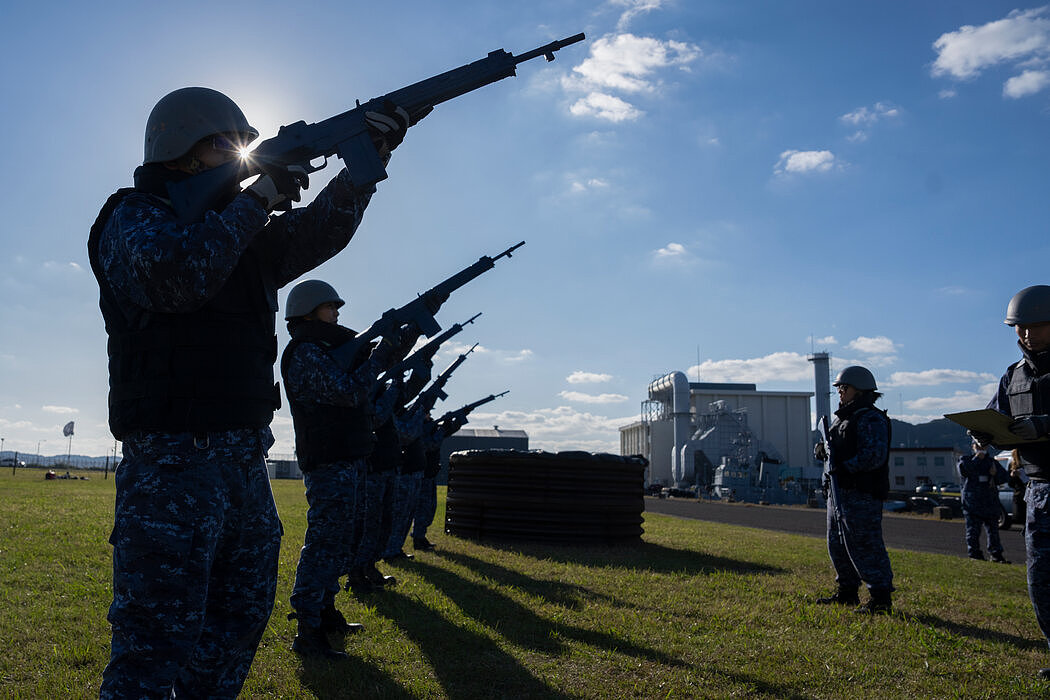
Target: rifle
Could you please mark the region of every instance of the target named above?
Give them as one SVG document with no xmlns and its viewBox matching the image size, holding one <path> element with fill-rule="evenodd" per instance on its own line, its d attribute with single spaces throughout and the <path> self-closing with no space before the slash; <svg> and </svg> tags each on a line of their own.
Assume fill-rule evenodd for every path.
<svg viewBox="0 0 1050 700">
<path fill-rule="evenodd" d="M 455 324 L 432 339 L 417 350 L 387 370 L 380 377 L 377 383 L 382 384 L 391 379 L 396 379 L 410 370 L 420 367 L 433 356 L 445 341 L 462 331 L 464 326 L 473 322 L 481 314 L 480 312 L 464 322 Z"/>
<path fill-rule="evenodd" d="M 466 419 L 470 412 L 478 407 L 494 400 L 508 393 L 509 389 L 499 394 L 490 395 L 453 411 L 450 411 L 445 414 L 436 422 L 439 424 L 443 424 L 452 421 L 467 423 Z"/>
<path fill-rule="evenodd" d="M 439 375 L 430 385 L 419 394 L 417 401 L 421 403 L 426 411 L 431 410 L 438 400 L 444 400 L 448 396 L 444 389 L 452 373 L 466 360 L 468 355 L 477 347 L 478 343 L 476 343 L 465 352 L 461 354 L 444 370 Z"/>
<path fill-rule="evenodd" d="M 216 208 L 223 197 L 246 178 L 295 164 L 310 173 L 324 168 L 332 155 L 342 159 L 356 187 L 367 187 L 387 178 L 385 166 L 371 138 L 364 116 L 369 111 L 383 111 L 389 102 L 409 112 L 410 124 L 415 124 L 435 106 L 502 79 L 516 76 L 516 65 L 542 55 L 549 61 L 554 61 L 554 52 L 585 39 L 585 34 L 579 34 L 547 44 L 517 56 L 500 49 L 491 52 L 484 58 L 370 100 L 347 111 L 313 124 L 300 121 L 281 127 L 276 136 L 262 142 L 243 159 L 237 159 L 189 178 L 180 183 L 168 183 L 169 197 L 181 225 L 202 221 L 205 212 Z M 315 167 L 311 162 L 324 157 L 324 162 Z"/>
<path fill-rule="evenodd" d="M 344 344 L 331 353 L 332 357 L 346 367 L 352 366 L 354 359 L 366 344 L 381 336 L 387 335 L 406 324 L 413 324 L 428 338 L 442 330 L 434 316 L 450 294 L 485 272 L 493 268 L 497 260 L 505 256 L 511 258 L 513 251 L 525 244 L 524 240 L 493 257 L 483 256 L 476 262 L 441 282 L 400 308 L 389 310 L 366 330 L 356 336 L 354 340 Z"/>
<path fill-rule="evenodd" d="M 828 417 L 823 415 L 818 422 L 818 429 L 822 440 L 825 446 L 824 479 L 827 485 L 828 496 L 834 513 L 841 541 L 845 542 L 845 537 L 848 532 L 848 525 L 843 517 L 837 478 L 833 471 L 833 458 Z"/>
</svg>

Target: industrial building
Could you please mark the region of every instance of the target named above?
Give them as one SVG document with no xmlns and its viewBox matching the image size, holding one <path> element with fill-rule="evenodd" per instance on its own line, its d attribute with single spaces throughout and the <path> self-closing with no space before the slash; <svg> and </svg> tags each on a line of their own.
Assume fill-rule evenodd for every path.
<svg viewBox="0 0 1050 700">
<path fill-rule="evenodd" d="M 810 481 L 819 478 L 819 469 L 814 468 L 812 453 L 813 444 L 810 401 L 814 394 L 808 392 L 758 391 L 755 384 L 689 382 L 682 372 L 672 372 L 649 383 L 649 400 L 643 402 L 640 421 L 620 428 L 621 455 L 641 454 L 650 461 L 649 483 L 682 488 L 697 487 L 702 493 L 717 485 L 727 485 L 731 480 L 750 479 L 751 484 L 763 488 L 780 485 L 786 481 Z M 822 369 L 827 382 L 827 364 Z"/>
<path fill-rule="evenodd" d="M 891 447 L 889 463 L 890 475 L 890 488 L 894 491 L 911 491 L 923 484 L 934 486 L 944 483 L 958 484 L 961 480 L 956 465 L 961 455 L 954 447 L 905 447 L 895 448 Z"/>
</svg>

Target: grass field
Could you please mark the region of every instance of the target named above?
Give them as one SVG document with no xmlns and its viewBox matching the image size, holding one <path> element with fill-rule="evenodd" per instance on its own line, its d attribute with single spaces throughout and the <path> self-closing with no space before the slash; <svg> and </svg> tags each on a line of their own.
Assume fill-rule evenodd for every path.
<svg viewBox="0 0 1050 700">
<path fill-rule="evenodd" d="M 349 663 L 304 662 L 289 650 L 295 624 L 287 620 L 288 600 L 306 522 L 302 482 L 276 481 L 272 484 L 285 527 L 277 603 L 242 696 L 248 698 L 1028 698 L 1044 693 L 1033 672 L 1050 661 L 1027 597 L 1023 568 L 930 554 L 890 551 L 896 577 L 895 614 L 873 618 L 812 604 L 814 598 L 831 590 L 833 577 L 822 540 L 647 514 L 642 543 L 620 547 L 508 546 L 457 539 L 432 531 L 438 550 L 397 567 L 380 566 L 400 579 L 397 588 L 358 599 L 342 593 L 336 603 L 349 619 L 366 624 L 366 633 L 346 639 Z M 105 617 L 110 598 L 110 549 L 107 541 L 112 517 L 113 481 L 93 472 L 89 481 L 45 481 L 38 470 L 0 473 L 0 698 L 85 698 L 94 696 L 108 655 L 109 630 Z"/>
</svg>

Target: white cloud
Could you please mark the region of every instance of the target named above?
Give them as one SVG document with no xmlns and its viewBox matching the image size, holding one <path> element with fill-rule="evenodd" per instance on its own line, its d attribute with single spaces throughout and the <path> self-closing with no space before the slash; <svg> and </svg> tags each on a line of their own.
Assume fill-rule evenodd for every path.
<svg viewBox="0 0 1050 700">
<path fill-rule="evenodd" d="M 625 9 L 621 15 L 617 23 L 617 29 L 621 30 L 626 28 L 629 23 L 637 16 L 641 14 L 659 9 L 663 3 L 663 0 L 610 0 L 610 4 L 615 7 L 624 7 Z"/>
<path fill-rule="evenodd" d="M 570 112 L 575 116 L 588 117 L 593 117 L 617 123 L 624 121 L 633 121 L 645 114 L 627 102 L 617 97 L 599 92 L 592 92 L 586 96 L 576 101 L 570 108 Z"/>
<path fill-rule="evenodd" d="M 531 358 L 534 353 L 529 349 L 523 349 L 514 354 L 505 355 L 502 359 L 506 362 L 522 362 Z"/>
<path fill-rule="evenodd" d="M 567 377 L 566 381 L 571 384 L 590 383 L 602 383 L 611 381 L 613 377 L 610 374 L 579 371 L 575 371 Z"/>
<path fill-rule="evenodd" d="M 811 336 L 808 340 L 815 345 L 836 345 L 838 342 L 834 336 L 816 337 Z"/>
<path fill-rule="evenodd" d="M 1040 92 L 1050 84 L 1050 71 L 1042 70 L 1025 70 L 1024 72 L 1007 80 L 1003 89 L 1004 96 L 1015 99 L 1028 96 Z"/>
<path fill-rule="evenodd" d="M 687 249 L 681 244 L 672 242 L 663 247 L 653 252 L 653 256 L 658 260 L 684 260 L 690 258 L 691 256 Z"/>
<path fill-rule="evenodd" d="M 870 126 L 883 119 L 899 117 L 899 109 L 885 102 L 878 102 L 870 108 L 866 107 L 861 107 L 851 112 L 841 116 L 840 120 L 847 124 L 858 126 Z"/>
<path fill-rule="evenodd" d="M 1044 67 L 1050 62 L 1050 20 L 1047 16 L 1050 5 L 1026 10 L 1013 10 L 1004 18 L 979 26 L 965 25 L 955 31 L 942 34 L 933 44 L 937 57 L 930 71 L 934 77 L 946 76 L 959 80 L 974 79 L 987 68 L 1007 63 L 1024 72 L 1007 80 L 1003 92 L 1006 97 L 1017 98 L 1033 94 L 1047 87 Z"/>
<path fill-rule="evenodd" d="M 63 406 L 43 405 L 40 409 L 45 412 L 62 415 L 66 415 L 79 413 L 79 410 L 75 408 Z"/>
<path fill-rule="evenodd" d="M 602 189 L 607 189 L 609 185 L 608 181 L 598 178 L 591 178 L 585 181 L 575 180 L 570 183 L 570 191 L 575 194 Z"/>
<path fill-rule="evenodd" d="M 926 397 L 904 402 L 904 406 L 911 411 L 922 414 L 932 415 L 939 419 L 943 414 L 984 408 L 987 404 L 991 397 L 991 392 L 987 393 L 959 391 L 948 397 Z"/>
<path fill-rule="evenodd" d="M 813 172 L 827 172 L 837 164 L 833 153 L 827 150 L 815 151 L 808 151 L 788 150 L 781 153 L 780 158 L 774 168 L 775 173 L 779 175 L 786 174 L 801 174 Z"/>
<path fill-rule="evenodd" d="M 996 380 L 995 375 L 964 370 L 940 369 L 933 369 L 917 372 L 893 372 L 884 385 L 897 387 L 938 385 L 948 383 L 987 382 Z"/>
<path fill-rule="evenodd" d="M 949 99 L 953 98 L 957 95 L 957 91 L 954 89 L 947 88 L 949 89 L 943 89 L 938 92 L 938 97 L 942 99 Z"/>
<path fill-rule="evenodd" d="M 562 391 L 558 395 L 567 400 L 581 403 L 598 404 L 617 403 L 625 401 L 629 398 L 625 395 L 608 393 L 596 395 L 573 391 Z"/>
<path fill-rule="evenodd" d="M 890 339 L 884 336 L 870 337 L 860 336 L 847 344 L 846 347 L 851 350 L 870 355 L 894 355 L 897 351 L 897 345 Z"/>
<path fill-rule="evenodd" d="M 615 122 L 636 120 L 646 113 L 613 92 L 631 94 L 653 94 L 662 83 L 659 74 L 672 67 L 687 71 L 692 63 L 702 56 L 702 51 L 696 45 L 672 40 L 664 41 L 650 37 L 635 36 L 631 32 L 602 36 L 591 44 L 589 57 L 572 69 L 572 74 L 562 79 L 563 88 L 570 91 L 588 93 L 570 106 L 570 112 L 577 116 L 588 116 Z M 629 8 L 649 10 L 659 6 L 653 3 L 631 2 Z"/>
<path fill-rule="evenodd" d="M 811 381 L 813 377 L 813 366 L 804 355 L 788 352 L 777 352 L 763 357 L 746 359 L 706 360 L 700 364 L 700 381 L 761 383 L 771 381 Z M 696 365 L 686 371 L 687 376 L 696 376 Z"/>
<path fill-rule="evenodd" d="M 506 411 L 498 413 L 471 413 L 471 424 L 478 426 L 497 425 L 524 430 L 529 436 L 529 448 L 552 451 L 579 450 L 619 454 L 619 427 L 639 420 L 638 413 L 625 417 L 608 417 L 580 411 L 568 406 L 527 411 Z"/>
<path fill-rule="evenodd" d="M 589 57 L 573 69 L 576 79 L 582 81 L 585 86 L 596 86 L 630 93 L 651 92 L 656 88 L 653 80 L 655 71 L 673 67 L 685 68 L 703 54 L 698 46 L 672 40 L 663 41 L 650 37 L 641 37 L 628 33 L 600 37 L 591 45 Z"/>
</svg>

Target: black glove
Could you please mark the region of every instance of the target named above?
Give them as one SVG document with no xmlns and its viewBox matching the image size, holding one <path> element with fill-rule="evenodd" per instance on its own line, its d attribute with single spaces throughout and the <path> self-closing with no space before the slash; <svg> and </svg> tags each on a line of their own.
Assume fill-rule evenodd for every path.
<svg viewBox="0 0 1050 700">
<path fill-rule="evenodd" d="M 1048 423 L 1050 423 L 1050 416 L 1040 415 L 1033 415 L 1026 417 L 1017 419 L 1011 423 L 1008 427 L 1011 433 L 1025 440 L 1035 440 L 1048 434 Z"/>
<path fill-rule="evenodd" d="M 822 462 L 827 460 L 827 454 L 825 444 L 822 442 L 817 442 L 814 447 L 814 455 L 817 460 Z"/>
<path fill-rule="evenodd" d="M 369 111 L 365 113 L 365 120 L 377 149 L 382 156 L 384 152 L 383 145 L 386 153 L 392 152 L 403 140 L 410 123 L 410 117 L 407 111 L 388 100 L 383 105 L 382 111 Z"/>
<path fill-rule="evenodd" d="M 247 191 L 257 196 L 268 211 L 290 208 L 290 202 L 297 202 L 301 200 L 301 190 L 308 188 L 309 178 L 305 169 L 300 166 L 293 165 L 286 168 L 270 168 L 251 185 L 247 187 Z"/>
<path fill-rule="evenodd" d="M 968 433 L 972 440 L 978 443 L 982 448 L 990 445 L 993 438 L 994 437 L 990 434 L 978 431 L 969 430 Z"/>
</svg>

